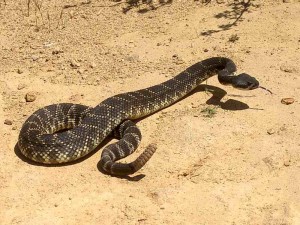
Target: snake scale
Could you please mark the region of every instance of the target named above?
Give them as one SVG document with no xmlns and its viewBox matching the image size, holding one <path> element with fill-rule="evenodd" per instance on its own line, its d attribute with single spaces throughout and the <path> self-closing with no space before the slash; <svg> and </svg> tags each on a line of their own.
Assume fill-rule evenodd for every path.
<svg viewBox="0 0 300 225">
<path fill-rule="evenodd" d="M 116 95 L 105 100 L 93 108 L 77 104 L 66 103 L 50 105 L 40 109 L 33 113 L 25 122 L 22 127 L 19 135 L 18 144 L 21 153 L 31 160 L 41 163 L 50 164 L 55 164 L 73 161 L 86 155 L 92 151 L 109 135 L 113 135 L 120 139 L 117 142 L 106 146 L 102 152 L 101 158 L 99 164 L 101 169 L 105 172 L 112 175 L 127 175 L 132 174 L 140 169 L 151 157 L 157 148 L 155 144 L 150 144 L 141 154 L 136 160 L 130 163 L 120 163 L 116 161 L 129 155 L 135 151 L 141 140 L 141 132 L 132 120 L 146 116 L 166 107 L 174 103 L 184 97 L 204 81 L 217 73 L 219 82 L 225 85 L 230 85 L 236 88 L 247 90 L 251 90 L 260 87 L 258 81 L 253 77 L 244 73 L 239 75 L 235 75 L 236 69 L 234 62 L 230 59 L 222 57 L 214 57 L 199 62 L 191 66 L 173 78 L 162 83 L 145 89 Z"/>
</svg>

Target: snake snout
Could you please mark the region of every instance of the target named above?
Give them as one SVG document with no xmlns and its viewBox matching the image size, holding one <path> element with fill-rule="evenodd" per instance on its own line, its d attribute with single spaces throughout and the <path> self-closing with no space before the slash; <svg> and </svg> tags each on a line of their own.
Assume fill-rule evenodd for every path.
<svg viewBox="0 0 300 225">
<path fill-rule="evenodd" d="M 242 73 L 235 77 L 235 79 L 233 79 L 232 86 L 238 89 L 247 90 L 251 90 L 255 89 L 259 87 L 259 82 L 253 77 L 245 73 Z"/>
</svg>

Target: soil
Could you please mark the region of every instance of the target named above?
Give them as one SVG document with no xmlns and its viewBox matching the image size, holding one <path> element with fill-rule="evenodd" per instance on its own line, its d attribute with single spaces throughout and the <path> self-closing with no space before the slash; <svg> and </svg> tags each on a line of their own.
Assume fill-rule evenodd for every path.
<svg viewBox="0 0 300 225">
<path fill-rule="evenodd" d="M 248 4 L 237 1 L 171 1 L 117 1 L 61 1 L 57 0 L 49 1 L 36 0 L 28 1 L 0 1 L 0 91 L 1 154 L 0 179 L 0 224 L 170 224 L 270 224 L 275 225 L 300 224 L 300 31 L 300 1 L 252 1 Z M 135 159 L 149 143 L 157 143 L 158 149 L 145 167 L 131 177 L 121 178 L 109 176 L 98 171 L 97 166 L 103 145 L 87 158 L 68 165 L 51 167 L 34 165 L 20 156 L 16 147 L 20 128 L 28 116 L 38 109 L 50 104 L 69 102 L 94 106 L 110 96 L 147 87 L 169 79 L 196 62 L 214 56 L 230 57 L 237 64 L 239 72 L 246 72 L 256 77 L 262 85 L 272 91 L 272 95 L 265 90 L 242 91 L 219 84 L 216 77 L 211 78 L 187 98 L 138 122 L 143 134 L 143 140 L 137 152 L 123 161 L 128 162 Z M 287 105 L 283 98 L 290 98 Z M 109 139 L 106 144 L 116 141 Z"/>
</svg>

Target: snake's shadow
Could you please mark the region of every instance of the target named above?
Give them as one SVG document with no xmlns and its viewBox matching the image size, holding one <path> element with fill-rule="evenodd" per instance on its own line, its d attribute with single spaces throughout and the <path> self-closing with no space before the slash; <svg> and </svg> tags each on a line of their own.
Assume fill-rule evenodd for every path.
<svg viewBox="0 0 300 225">
<path fill-rule="evenodd" d="M 247 104 L 237 100 L 231 99 L 230 99 L 225 102 L 220 101 L 222 100 L 222 99 L 227 93 L 226 91 L 218 87 L 203 84 L 198 87 L 193 91 L 192 91 L 190 95 L 191 95 L 197 92 L 203 92 L 203 91 L 211 93 L 212 95 L 206 102 L 206 104 L 211 105 L 213 105 L 221 107 L 222 109 L 234 111 L 241 110 L 249 109 L 249 107 Z M 232 95 L 230 96 L 239 97 L 253 97 L 255 96 L 243 95 Z"/>
<path fill-rule="evenodd" d="M 250 107 L 246 104 L 236 100 L 230 99 L 225 102 L 221 102 L 221 100 L 227 93 L 226 91 L 218 87 L 203 84 L 198 87 L 193 91 L 189 94 L 183 98 L 184 99 L 193 94 L 197 92 L 202 92 L 204 91 L 209 92 L 213 95 L 206 102 L 206 104 L 211 105 L 215 105 L 219 106 L 223 109 L 230 110 L 244 110 Z M 85 160 L 90 157 L 96 153 L 114 138 L 109 135 L 103 142 L 98 145 L 96 149 L 85 156 L 77 160 L 70 162 L 59 164 L 44 164 L 33 161 L 25 157 L 20 151 L 18 144 L 15 145 L 14 150 L 15 154 L 23 161 L 29 164 L 37 166 L 50 167 L 59 167 L 77 164 Z M 137 181 L 143 178 L 144 176 L 143 174 L 132 177 L 127 176 L 121 177 L 117 176 L 117 177 L 127 179 L 131 181 Z M 135 120 L 137 122 L 150 116 L 149 114 L 148 116 Z M 105 172 L 98 166 L 98 170 L 105 174 Z M 245 97 L 253 97 L 251 96 L 242 96 Z M 240 95 L 235 97 L 241 97 Z"/>
</svg>

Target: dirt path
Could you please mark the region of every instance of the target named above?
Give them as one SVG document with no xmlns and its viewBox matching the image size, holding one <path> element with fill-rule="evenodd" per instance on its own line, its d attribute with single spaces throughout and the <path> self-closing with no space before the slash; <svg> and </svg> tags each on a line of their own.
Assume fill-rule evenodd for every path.
<svg viewBox="0 0 300 225">
<path fill-rule="evenodd" d="M 0 196 L 0 224 L 62 224 L 248 224 L 300 224 L 300 101 L 300 6 L 299 1 L 250 1 L 254 4 L 247 8 L 239 4 L 217 4 L 215 0 L 206 6 L 199 1 L 177 1 L 167 4 L 155 3 L 156 11 L 146 4 L 130 8 L 127 3 L 108 1 L 56 1 L 45 1 L 35 14 L 33 0 L 30 6 L 29 17 L 26 3 L 22 1 L 2 1 L 0 5 L 0 91 L 0 133 L 1 137 Z M 136 175 L 136 179 L 121 179 L 104 175 L 97 170 L 101 149 L 86 160 L 69 166 L 55 167 L 35 166 L 25 162 L 16 155 L 14 150 L 22 123 L 34 111 L 46 105 L 62 102 L 71 102 L 94 106 L 106 98 L 118 93 L 140 89 L 169 79 L 195 62 L 213 56 L 228 56 L 237 63 L 240 72 L 246 72 L 254 76 L 265 86 L 273 91 L 273 96 L 262 90 L 244 92 L 220 85 L 215 77 L 207 81 L 207 86 L 198 89 L 194 94 L 174 105 L 138 122 L 144 136 L 138 154 L 150 143 L 157 142 L 158 150 L 146 166 Z M 37 96 L 34 102 L 26 102 L 24 96 L 30 92 Z M 286 97 L 294 98 L 295 102 L 290 105 L 281 104 L 281 99 Z M 138 155 L 136 154 L 125 160 L 130 161 Z M 227 95 L 218 99 L 226 89 Z M 208 107 L 212 113 L 207 114 Z"/>
</svg>

